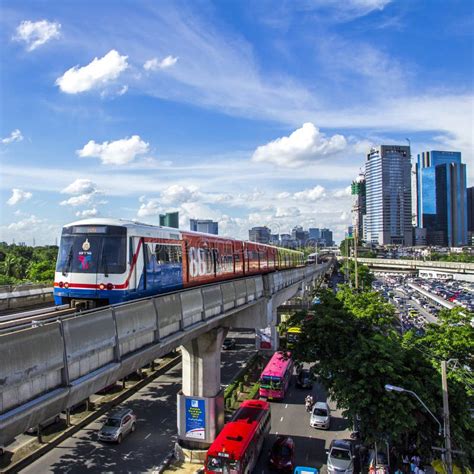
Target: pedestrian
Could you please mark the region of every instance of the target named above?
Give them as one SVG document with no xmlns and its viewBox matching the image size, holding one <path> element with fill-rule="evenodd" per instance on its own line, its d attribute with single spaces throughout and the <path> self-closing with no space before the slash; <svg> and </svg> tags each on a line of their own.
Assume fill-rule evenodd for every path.
<svg viewBox="0 0 474 474">
<path fill-rule="evenodd" d="M 419 456 L 416 454 L 414 454 L 411 459 L 411 462 L 418 468 L 420 465 L 421 460 Z"/>
<path fill-rule="evenodd" d="M 418 474 L 425 474 L 425 469 L 424 471 L 423 466 L 420 466 L 418 470 Z"/>
<path fill-rule="evenodd" d="M 402 461 L 403 471 L 405 474 L 408 474 L 410 471 L 410 463 L 408 454 L 404 454 L 402 457 Z"/>
</svg>

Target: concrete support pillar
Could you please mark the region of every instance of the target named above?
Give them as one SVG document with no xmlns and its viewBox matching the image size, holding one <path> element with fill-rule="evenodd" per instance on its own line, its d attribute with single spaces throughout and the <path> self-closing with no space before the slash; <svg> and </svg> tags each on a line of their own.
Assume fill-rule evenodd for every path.
<svg viewBox="0 0 474 474">
<path fill-rule="evenodd" d="M 222 344 L 229 328 L 216 328 L 196 338 L 187 344 L 181 346 L 182 360 L 182 391 L 178 395 L 178 448 L 181 453 L 188 451 L 204 450 L 204 454 L 207 449 L 224 425 L 224 400 L 220 385 L 221 361 L 221 354 Z M 181 454 L 186 458 L 192 454 Z"/>
<path fill-rule="evenodd" d="M 193 340 L 188 344 L 181 346 L 182 358 L 183 376 L 182 391 L 185 396 L 208 397 L 216 397 L 220 390 L 221 351 L 223 341 L 227 333 L 228 328 L 217 328 L 206 333 Z"/>
</svg>

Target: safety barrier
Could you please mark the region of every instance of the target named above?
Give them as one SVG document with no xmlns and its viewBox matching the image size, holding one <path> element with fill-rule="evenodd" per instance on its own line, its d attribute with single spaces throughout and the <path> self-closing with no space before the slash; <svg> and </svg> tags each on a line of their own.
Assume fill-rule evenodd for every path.
<svg viewBox="0 0 474 474">
<path fill-rule="evenodd" d="M 135 371 L 181 344 L 190 340 L 210 326 L 216 327 L 222 319 L 257 303 L 263 298 L 269 298 L 283 289 L 324 274 L 330 266 L 321 265 L 272 273 L 196 288 L 85 312 L 73 317 L 0 336 L 0 444 L 5 443 L 18 434 L 48 418 L 78 403 L 94 393 Z"/>
</svg>

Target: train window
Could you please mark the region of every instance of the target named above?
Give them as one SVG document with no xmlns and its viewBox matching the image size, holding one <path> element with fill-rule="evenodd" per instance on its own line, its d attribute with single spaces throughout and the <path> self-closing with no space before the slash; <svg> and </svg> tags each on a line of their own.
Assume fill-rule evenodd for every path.
<svg viewBox="0 0 474 474">
<path fill-rule="evenodd" d="M 181 263 L 182 259 L 182 250 L 180 245 L 155 244 L 155 256 L 157 264 L 161 265 L 166 264 Z"/>
<path fill-rule="evenodd" d="M 118 237 L 106 236 L 103 240 L 103 244 L 101 258 L 99 273 L 110 274 L 117 274 L 125 272 L 126 262 L 126 237 Z"/>
</svg>

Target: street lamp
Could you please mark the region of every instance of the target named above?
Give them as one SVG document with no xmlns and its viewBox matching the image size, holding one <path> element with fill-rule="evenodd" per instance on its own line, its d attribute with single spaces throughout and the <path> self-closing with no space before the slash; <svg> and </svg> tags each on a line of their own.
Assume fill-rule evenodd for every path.
<svg viewBox="0 0 474 474">
<path fill-rule="evenodd" d="M 439 434 L 440 436 L 445 433 L 440 422 L 416 393 L 410 390 L 404 389 L 404 388 L 388 384 L 385 385 L 385 390 L 391 392 L 389 391 L 399 392 L 397 393 L 405 392 L 414 396 L 422 405 L 438 424 L 439 426 Z"/>
</svg>

